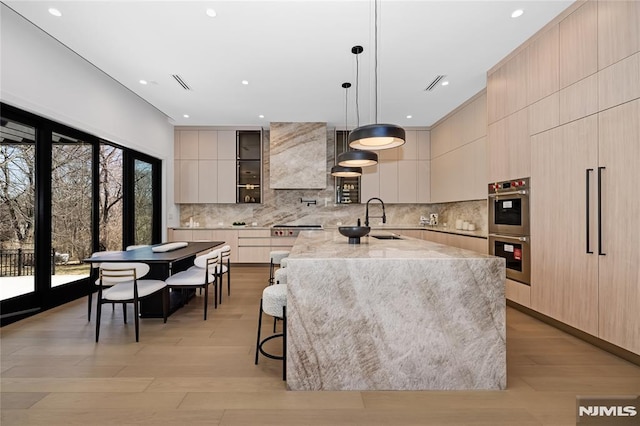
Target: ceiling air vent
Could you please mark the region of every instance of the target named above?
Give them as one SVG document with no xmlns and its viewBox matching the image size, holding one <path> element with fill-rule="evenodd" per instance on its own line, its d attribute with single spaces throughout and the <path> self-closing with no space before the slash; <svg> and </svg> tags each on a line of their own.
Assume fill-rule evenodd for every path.
<svg viewBox="0 0 640 426">
<path fill-rule="evenodd" d="M 173 74 L 172 76 L 184 90 L 191 90 L 191 89 L 181 77 L 177 74 Z"/>
<path fill-rule="evenodd" d="M 432 91 L 441 80 L 447 76 L 444 75 L 437 75 L 433 80 L 432 82 L 428 84 L 428 86 L 423 90 L 428 91 Z"/>
</svg>

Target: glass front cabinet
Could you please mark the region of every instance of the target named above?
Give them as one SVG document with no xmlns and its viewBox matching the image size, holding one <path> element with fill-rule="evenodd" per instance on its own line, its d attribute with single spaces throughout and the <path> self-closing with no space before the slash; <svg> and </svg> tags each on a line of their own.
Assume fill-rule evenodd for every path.
<svg viewBox="0 0 640 426">
<path fill-rule="evenodd" d="M 239 130 L 236 135 L 237 143 L 237 171 L 236 182 L 237 186 L 236 197 L 236 203 L 261 203 L 262 183 L 261 152 L 262 154 L 262 132 L 259 130 Z"/>
<path fill-rule="evenodd" d="M 360 177 L 335 177 L 335 194 L 336 204 L 355 204 L 360 203 Z M 341 130 L 336 130 L 335 143 L 336 160 L 341 153 L 348 151 L 348 142 L 347 142 L 349 131 Z"/>
</svg>

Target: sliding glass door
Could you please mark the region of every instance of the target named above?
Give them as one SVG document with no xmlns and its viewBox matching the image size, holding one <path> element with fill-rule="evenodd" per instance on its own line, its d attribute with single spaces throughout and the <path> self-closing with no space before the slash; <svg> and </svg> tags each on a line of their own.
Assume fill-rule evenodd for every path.
<svg viewBox="0 0 640 426">
<path fill-rule="evenodd" d="M 35 200 L 35 127 L 2 116 L 1 120 L 0 133 L 0 218 L 0 288 L 0 301 L 19 297 L 25 301 L 25 306 L 35 306 L 35 243 L 34 234 L 36 205 Z"/>
<path fill-rule="evenodd" d="M 89 285 L 89 266 L 82 261 L 96 251 L 121 250 L 131 244 L 151 244 L 161 242 L 160 160 L 9 106 L 2 103 L 0 137 L 0 322 L 6 324 L 28 315 L 86 295 L 93 286 Z"/>
<path fill-rule="evenodd" d="M 51 149 L 51 248 L 53 255 L 51 266 L 51 286 L 55 287 L 88 277 L 90 268 L 83 260 L 91 255 L 93 243 L 92 237 L 93 163 L 93 145 L 82 140 L 53 131 Z"/>
</svg>

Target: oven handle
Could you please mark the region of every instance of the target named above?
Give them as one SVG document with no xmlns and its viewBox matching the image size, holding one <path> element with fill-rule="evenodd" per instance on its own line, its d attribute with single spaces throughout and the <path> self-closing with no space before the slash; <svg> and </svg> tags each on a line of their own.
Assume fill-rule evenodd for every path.
<svg viewBox="0 0 640 426">
<path fill-rule="evenodd" d="M 602 180 L 602 170 L 607 169 L 603 165 L 598 168 L 598 197 L 597 201 L 598 213 L 598 249 L 599 253 L 598 254 L 602 256 L 607 255 L 602 250 L 602 184 L 601 186 Z"/>
<path fill-rule="evenodd" d="M 498 193 L 492 193 L 488 194 L 488 197 L 509 196 L 512 195 L 527 195 L 529 191 L 525 190 L 520 190 L 518 191 L 513 191 Z"/>
<path fill-rule="evenodd" d="M 494 234 L 489 234 L 490 237 L 496 237 L 500 239 L 504 239 L 517 241 L 522 242 L 528 242 L 528 238 L 523 236 L 517 237 L 513 236 L 509 236 Z"/>
<path fill-rule="evenodd" d="M 586 171 L 586 254 L 593 254 L 593 252 L 590 248 L 590 183 L 589 176 L 590 172 L 593 172 L 594 168 L 587 168 Z"/>
</svg>

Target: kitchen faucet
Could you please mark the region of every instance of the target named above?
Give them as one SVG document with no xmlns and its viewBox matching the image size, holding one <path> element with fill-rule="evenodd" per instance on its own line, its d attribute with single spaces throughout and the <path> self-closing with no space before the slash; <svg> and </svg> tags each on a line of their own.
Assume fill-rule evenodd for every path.
<svg viewBox="0 0 640 426">
<path fill-rule="evenodd" d="M 371 216 L 371 218 L 382 218 L 382 223 L 386 223 L 386 216 L 384 203 L 381 199 L 376 197 L 371 197 L 366 203 L 365 224 L 365 226 L 369 226 L 369 203 L 373 200 L 379 200 L 382 206 L 382 216 Z"/>
</svg>

